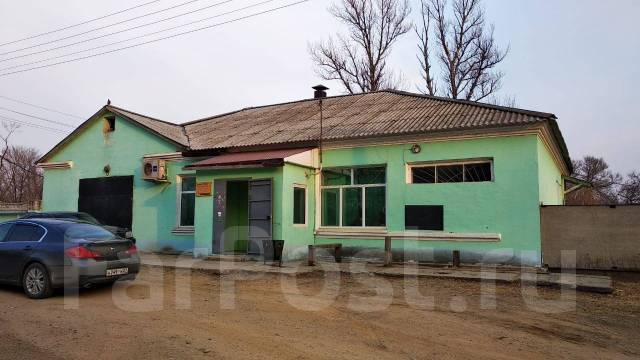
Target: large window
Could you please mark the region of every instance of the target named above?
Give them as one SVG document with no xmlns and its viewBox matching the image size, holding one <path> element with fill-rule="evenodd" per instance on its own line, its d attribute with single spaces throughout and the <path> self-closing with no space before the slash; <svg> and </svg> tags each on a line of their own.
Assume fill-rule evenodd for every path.
<svg viewBox="0 0 640 360">
<path fill-rule="evenodd" d="M 493 170 L 492 161 L 488 160 L 479 160 L 475 161 L 454 162 L 414 165 L 410 165 L 410 183 L 448 183 L 471 182 L 482 182 L 493 181 Z"/>
<path fill-rule="evenodd" d="M 177 222 L 179 227 L 194 227 L 195 203 L 195 190 L 196 178 L 192 176 L 181 176 L 177 188 Z"/>
<path fill-rule="evenodd" d="M 321 226 L 344 227 L 382 227 L 386 225 L 386 167 L 360 167 L 358 168 L 348 168 L 326 169 L 322 171 L 321 202 Z"/>
<path fill-rule="evenodd" d="M 299 185 L 294 185 L 294 193 L 293 216 L 293 224 L 300 225 L 306 225 L 306 214 L 307 210 L 306 199 L 306 187 Z"/>
</svg>

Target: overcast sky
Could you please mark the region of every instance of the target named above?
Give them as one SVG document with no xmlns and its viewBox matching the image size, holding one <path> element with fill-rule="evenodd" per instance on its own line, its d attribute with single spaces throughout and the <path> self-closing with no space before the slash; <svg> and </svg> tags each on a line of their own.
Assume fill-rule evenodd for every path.
<svg viewBox="0 0 640 360">
<path fill-rule="evenodd" d="M 264 15 L 218 26 L 207 30 L 81 61 L 0 77 L 0 96 L 5 96 L 88 118 L 110 99 L 115 105 L 165 120 L 179 123 L 244 107 L 308 98 L 312 95 L 311 86 L 321 82 L 314 72 L 307 50 L 308 42 L 322 39 L 343 28 L 325 11 L 331 2 L 326 0 L 311 0 L 301 4 Z M 518 107 L 555 113 L 573 159 L 589 154 L 605 157 L 616 171 L 624 172 L 640 168 L 640 124 L 638 86 L 640 82 L 640 33 L 637 29 L 640 1 L 562 0 L 485 0 L 488 19 L 495 24 L 497 41 L 504 46 L 510 45 L 511 51 L 501 68 L 506 74 L 500 95 L 514 96 Z M 0 0 L 0 44 L 88 20 L 152 0 L 113 0 L 109 1 L 59 0 L 52 2 L 29 0 Z M 4 59 L 82 40 L 212 5 L 223 0 L 197 0 L 185 6 L 41 47 L 0 55 L 0 74 L 2 69 L 122 40 L 251 5 L 264 0 L 236 0 L 169 21 L 62 49 L 8 61 Z M 147 6 L 58 33 L 0 47 L 3 53 L 68 36 L 183 3 L 189 0 L 161 0 Z M 416 91 L 420 76 L 416 59 L 416 41 L 410 33 L 395 46 L 390 65 L 405 76 L 408 91 Z M 275 0 L 267 4 L 176 30 L 77 55 L 83 56 L 229 20 L 286 4 L 296 0 Z M 64 137 L 59 133 L 23 126 L 13 142 L 46 151 Z M 77 126 L 83 120 L 30 107 L 0 98 L 1 107 Z M 65 127 L 0 109 L 0 115 L 61 129 Z M 330 95 L 343 93 L 338 84 L 323 82 L 331 88 Z M 417 20 L 419 1 L 412 0 L 413 18 Z"/>
</svg>

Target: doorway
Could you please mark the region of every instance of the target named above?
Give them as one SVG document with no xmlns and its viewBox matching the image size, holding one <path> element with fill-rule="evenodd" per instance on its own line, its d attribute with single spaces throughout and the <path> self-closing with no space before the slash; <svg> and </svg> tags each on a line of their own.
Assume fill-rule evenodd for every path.
<svg viewBox="0 0 640 360">
<path fill-rule="evenodd" d="M 265 180 L 222 180 L 214 181 L 215 193 L 214 242 L 213 246 L 214 252 L 221 254 L 243 254 L 258 255 L 262 254 L 262 240 L 272 240 L 272 198 L 271 179 Z"/>
<path fill-rule="evenodd" d="M 224 241 L 222 253 L 246 253 L 249 234 L 248 224 L 249 225 L 248 215 L 249 211 L 248 198 L 248 190 L 249 186 L 248 181 L 230 181 L 227 183 L 226 196 L 226 216 L 224 224 Z"/>
</svg>

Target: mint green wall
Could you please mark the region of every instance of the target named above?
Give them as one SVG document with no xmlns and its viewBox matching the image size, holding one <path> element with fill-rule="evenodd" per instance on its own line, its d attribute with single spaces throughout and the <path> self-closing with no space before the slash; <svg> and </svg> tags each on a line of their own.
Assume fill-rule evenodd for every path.
<svg viewBox="0 0 640 360">
<path fill-rule="evenodd" d="M 196 203 L 195 236 L 194 255 L 199 256 L 204 256 L 212 254 L 213 248 L 213 241 L 215 182 L 217 180 L 247 180 L 272 179 L 272 197 L 273 201 L 272 206 L 273 211 L 272 216 L 272 233 L 274 239 L 282 239 L 283 234 L 282 213 L 282 202 L 276 200 L 282 198 L 282 189 L 283 171 L 281 166 L 277 168 L 239 169 L 203 170 L 197 170 L 197 182 L 213 182 L 214 196 L 196 197 Z"/>
<path fill-rule="evenodd" d="M 480 261 L 489 250 L 508 263 L 523 263 L 537 266 L 540 262 L 540 248 L 538 162 L 538 141 L 536 135 L 519 136 L 433 142 L 420 144 L 423 150 L 418 154 L 411 154 L 410 149 L 412 144 L 329 150 L 324 152 L 324 167 L 353 166 L 376 164 L 387 164 L 387 231 L 404 231 L 404 205 L 444 205 L 444 231 L 462 233 L 499 233 L 502 237 L 500 242 L 440 241 L 394 241 L 394 248 L 406 248 L 411 250 L 430 249 L 450 254 L 451 249 L 463 250 L 463 258 Z M 487 157 L 494 158 L 494 182 L 477 183 L 406 184 L 406 164 L 413 162 L 469 159 Z M 317 237 L 318 243 L 341 242 L 346 246 L 382 248 L 384 240 L 342 239 Z"/>
<path fill-rule="evenodd" d="M 12 220 L 14 220 L 20 217 L 24 214 L 23 212 L 19 213 L 15 213 L 4 212 L 0 213 L 0 223 Z"/>
<path fill-rule="evenodd" d="M 546 205 L 564 205 L 564 191 L 562 173 L 556 164 L 551 154 L 541 139 L 538 139 L 538 166 L 540 203 Z"/>
<path fill-rule="evenodd" d="M 77 211 L 79 179 L 104 177 L 103 167 L 108 164 L 111 168 L 110 176 L 134 176 L 133 220 L 132 231 L 142 249 L 162 249 L 187 250 L 193 247 L 193 235 L 172 235 L 171 230 L 175 227 L 176 195 L 175 181 L 177 173 L 187 173 L 181 169 L 187 163 L 183 161 L 168 163 L 168 176 L 172 183 L 160 184 L 141 180 L 142 156 L 148 154 L 167 153 L 179 151 L 177 146 L 124 119 L 117 117 L 115 131 L 105 135 L 102 130 L 103 122 L 101 118 L 95 120 L 69 143 L 51 157 L 47 162 L 73 161 L 73 168 L 64 170 L 46 170 L 44 176 L 43 211 Z"/>
<path fill-rule="evenodd" d="M 282 193 L 283 213 L 283 238 L 285 241 L 285 247 L 283 255 L 286 259 L 296 259 L 303 258 L 307 253 L 308 245 L 314 244 L 315 214 L 315 170 L 292 164 L 286 164 L 283 171 L 283 189 Z M 293 225 L 294 185 L 305 185 L 307 190 L 307 226 Z"/>
</svg>

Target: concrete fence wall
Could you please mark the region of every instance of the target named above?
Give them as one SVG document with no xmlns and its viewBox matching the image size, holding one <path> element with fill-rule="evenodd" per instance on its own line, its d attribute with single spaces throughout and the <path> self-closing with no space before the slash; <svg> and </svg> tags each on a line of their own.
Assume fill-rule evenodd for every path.
<svg viewBox="0 0 640 360">
<path fill-rule="evenodd" d="M 609 270 L 613 269 L 624 270 L 640 270 L 640 205 L 631 205 L 627 206 L 541 206 L 541 226 L 543 263 L 552 268 L 567 268 Z M 563 264 L 561 256 L 563 250 L 575 251 L 575 259 L 567 258 Z"/>
</svg>

